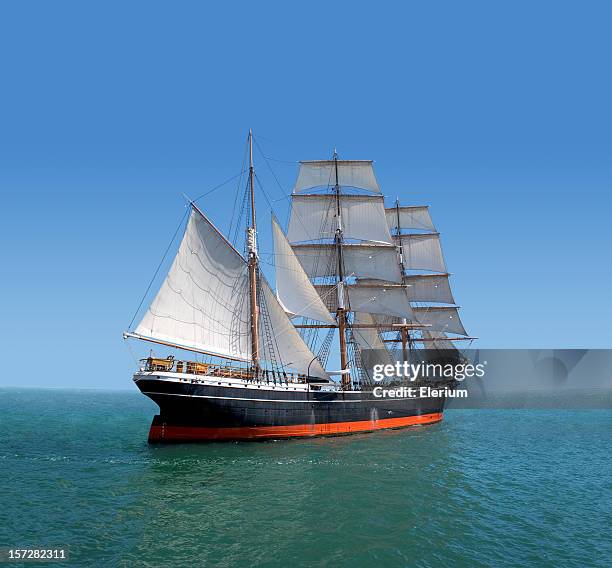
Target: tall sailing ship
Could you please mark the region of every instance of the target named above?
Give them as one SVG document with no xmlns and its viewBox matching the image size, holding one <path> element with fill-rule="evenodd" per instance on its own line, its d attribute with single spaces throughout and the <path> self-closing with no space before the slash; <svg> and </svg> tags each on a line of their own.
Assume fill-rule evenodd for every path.
<svg viewBox="0 0 612 568">
<path fill-rule="evenodd" d="M 422 351 L 455 352 L 454 340 L 469 340 L 455 305 L 437 232 L 427 206 L 386 206 L 370 160 L 332 160 L 301 161 L 292 197 L 287 233 L 272 216 L 276 292 L 262 273 L 258 251 L 253 136 L 250 131 L 248 181 L 245 185 L 244 210 L 248 224 L 242 252 L 226 238 L 192 201 L 182 240 L 163 283 L 136 328 L 125 332 L 123 336 L 192 353 L 188 360 L 150 355 L 133 377 L 138 388 L 160 406 L 150 428 L 149 442 L 265 439 L 343 434 L 434 423 L 442 419 L 445 395 L 389 398 L 376 395 L 376 386 L 403 384 L 398 376 L 376 382 L 375 366 L 417 359 Z M 338 345 L 340 370 L 326 371 L 331 350 Z"/>
</svg>

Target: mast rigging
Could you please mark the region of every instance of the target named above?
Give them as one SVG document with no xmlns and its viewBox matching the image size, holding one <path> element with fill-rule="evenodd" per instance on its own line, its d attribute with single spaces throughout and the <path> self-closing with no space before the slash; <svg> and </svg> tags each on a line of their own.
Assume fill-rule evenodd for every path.
<svg viewBox="0 0 612 568">
<path fill-rule="evenodd" d="M 399 203 L 399 199 L 396 199 L 397 234 L 399 238 L 398 255 L 401 273 L 402 284 L 406 285 L 405 268 L 403 258 L 403 247 L 401 237 L 401 229 Z M 408 361 L 408 344 L 412 342 L 407 328 L 404 327 L 400 329 L 402 349 L 402 355 L 403 361 Z M 403 323 L 407 322 L 406 318 L 403 318 Z"/>
<path fill-rule="evenodd" d="M 336 326 L 339 332 L 342 391 L 356 388 L 362 368 L 372 365 L 361 360 L 361 349 L 387 353 L 385 344 L 402 343 L 402 359 L 407 360 L 416 342 L 439 344 L 465 338 L 447 337 L 446 332 L 466 336 L 449 285 L 439 238 L 426 206 L 400 206 L 399 201 L 386 210 L 370 161 L 340 160 L 335 149 L 332 159 L 302 162 L 292 201 L 292 210 L 286 235 L 275 218 L 271 221 L 275 252 L 276 293 L 271 289 L 258 263 L 253 132 L 248 130 L 248 177 L 241 216 L 246 212 L 246 254 L 239 252 L 194 204 L 179 249 L 165 279 L 136 330 L 123 336 L 246 363 L 252 376 L 267 376 L 268 368 L 281 373 L 285 366 L 310 376 L 330 379 L 320 362 L 327 359 Z M 315 345 L 307 346 L 299 331 L 315 334 L 318 329 L 328 329 L 317 361 Z M 306 189 L 327 186 L 326 194 L 302 193 Z M 375 195 L 341 191 L 343 186 L 369 191 Z M 307 318 L 301 325 L 291 321 L 297 316 Z M 428 232 L 401 233 L 413 229 Z M 385 335 L 395 331 L 395 340 Z M 407 273 L 423 269 L 425 274 Z M 431 303 L 454 304 L 438 307 Z"/>
<path fill-rule="evenodd" d="M 342 253 L 343 233 L 341 212 L 340 191 L 338 172 L 338 165 L 337 152 L 334 151 L 333 160 L 334 158 L 335 182 L 336 210 L 337 226 L 335 236 L 335 241 L 337 253 L 337 286 L 338 304 L 337 315 L 339 334 L 341 369 L 343 371 L 347 370 L 348 362 L 346 331 L 347 326 L 345 305 L 343 255 Z M 350 387 L 351 381 L 350 373 L 346 373 L 342 375 L 342 388 L 347 391 Z"/>
<path fill-rule="evenodd" d="M 248 263 L 249 285 L 250 313 L 251 351 L 252 363 L 254 374 L 257 375 L 260 366 L 259 359 L 259 313 L 257 295 L 258 259 L 256 237 L 256 212 L 255 207 L 254 184 L 253 143 L 252 129 L 249 129 L 249 177 L 250 197 L 251 219 L 251 226 L 247 228 Z"/>
</svg>

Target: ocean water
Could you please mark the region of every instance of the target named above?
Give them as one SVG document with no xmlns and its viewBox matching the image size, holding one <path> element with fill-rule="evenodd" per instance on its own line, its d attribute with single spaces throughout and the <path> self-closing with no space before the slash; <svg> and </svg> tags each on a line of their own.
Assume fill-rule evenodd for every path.
<svg viewBox="0 0 612 568">
<path fill-rule="evenodd" d="M 2 389 L 0 395 L 0 547 L 70 547 L 70 566 L 444 566 L 539 566 L 588 567 L 612 565 L 612 412 L 604 410 L 449 410 L 443 422 L 433 426 L 334 438 L 270 442 L 161 446 L 148 446 L 145 438 L 156 406 L 137 392 Z"/>
</svg>

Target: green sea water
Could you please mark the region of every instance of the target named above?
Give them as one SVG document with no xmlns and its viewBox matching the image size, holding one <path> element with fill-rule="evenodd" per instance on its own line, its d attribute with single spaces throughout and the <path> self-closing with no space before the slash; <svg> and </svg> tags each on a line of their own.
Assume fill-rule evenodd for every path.
<svg viewBox="0 0 612 568">
<path fill-rule="evenodd" d="M 149 446 L 145 439 L 156 406 L 138 393 L 77 390 L 0 389 L 0 547 L 70 547 L 70 566 L 403 566 L 429 567 L 462 566 L 612 566 L 612 412 L 604 410 L 449 410 L 439 425 L 335 438 L 270 442 L 163 446 Z"/>
</svg>

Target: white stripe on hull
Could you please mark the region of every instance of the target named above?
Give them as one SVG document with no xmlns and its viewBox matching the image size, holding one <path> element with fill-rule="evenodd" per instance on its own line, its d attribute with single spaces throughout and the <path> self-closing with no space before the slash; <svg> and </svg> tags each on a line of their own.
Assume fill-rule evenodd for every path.
<svg viewBox="0 0 612 568">
<path fill-rule="evenodd" d="M 199 398 L 225 400 L 248 401 L 263 402 L 301 403 L 306 403 L 310 404 L 317 403 L 366 403 L 383 400 L 381 398 L 367 399 L 354 399 L 332 400 L 298 400 L 276 399 L 249 398 L 217 396 L 174 393 L 166 393 L 158 392 L 142 391 L 143 394 L 148 395 L 173 396 L 195 398 Z M 405 401 L 407 398 L 386 398 L 384 402 L 396 402 Z"/>
</svg>

